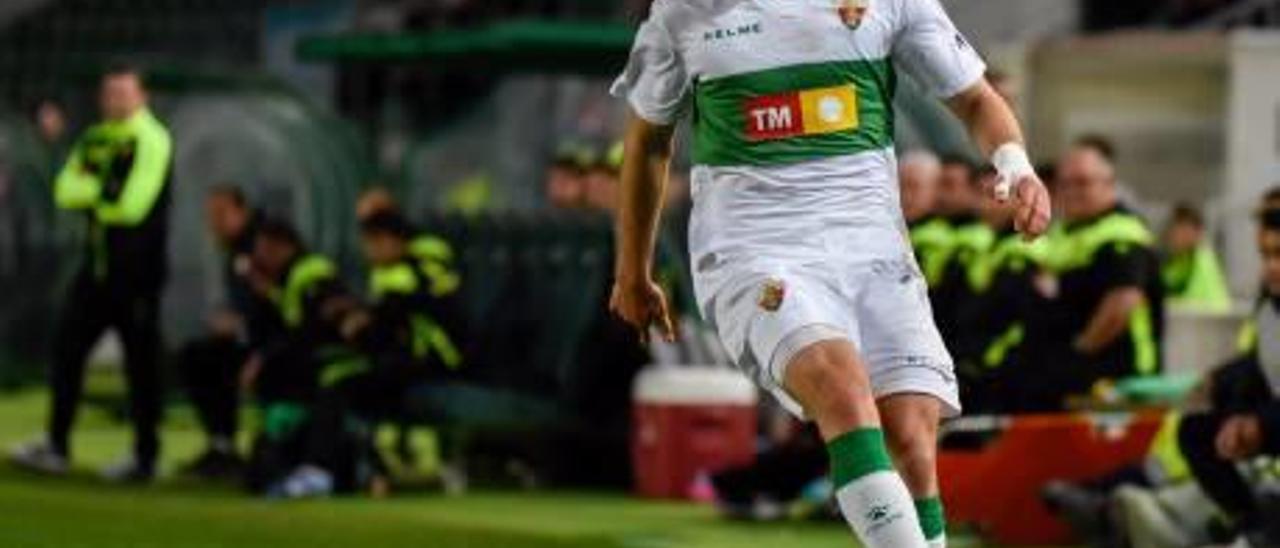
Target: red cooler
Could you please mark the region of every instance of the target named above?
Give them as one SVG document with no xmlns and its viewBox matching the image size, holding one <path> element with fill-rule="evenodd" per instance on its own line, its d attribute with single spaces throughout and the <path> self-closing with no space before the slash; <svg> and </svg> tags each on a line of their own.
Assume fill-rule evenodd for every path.
<svg viewBox="0 0 1280 548">
<path fill-rule="evenodd" d="M 633 415 L 632 450 L 637 493 L 641 496 L 655 498 L 687 498 L 694 480 L 702 473 L 710 473 L 731 466 L 749 464 L 754 461 L 757 429 L 756 409 L 757 393 L 755 386 L 744 376 L 730 369 L 706 367 L 652 367 L 638 374 L 633 391 Z"/>
</svg>

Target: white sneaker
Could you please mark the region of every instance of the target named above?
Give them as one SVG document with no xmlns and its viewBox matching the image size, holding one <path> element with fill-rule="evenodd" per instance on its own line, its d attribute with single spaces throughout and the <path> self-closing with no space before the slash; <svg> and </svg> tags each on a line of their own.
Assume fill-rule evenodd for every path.
<svg viewBox="0 0 1280 548">
<path fill-rule="evenodd" d="M 1243 535 L 1241 535 L 1230 546 L 1230 548 L 1253 548 L 1253 545 L 1247 537 Z"/>
<path fill-rule="evenodd" d="M 1135 487 L 1121 487 L 1114 495 L 1113 501 L 1118 507 L 1120 516 L 1128 533 L 1130 545 L 1134 548 L 1178 548 L 1195 545 L 1194 539 L 1166 510 L 1152 491 Z"/>
<path fill-rule="evenodd" d="M 464 463 L 457 462 L 442 464 L 439 469 L 439 478 L 445 493 L 451 496 L 457 496 L 464 495 L 467 491 L 469 487 L 469 477 Z"/>
<path fill-rule="evenodd" d="M 324 469 L 311 465 L 302 465 L 287 476 L 268 489 L 267 497 L 275 499 L 297 499 L 326 497 L 332 494 L 334 490 L 334 481 L 332 475 Z"/>
<path fill-rule="evenodd" d="M 19 445 L 12 448 L 9 453 L 9 461 L 16 466 L 26 470 L 44 474 L 61 476 L 67 474 L 69 470 L 69 464 L 67 458 L 53 450 L 52 445 L 46 440 L 38 440 Z"/>
<path fill-rule="evenodd" d="M 1251 542 L 1248 537 L 1244 535 L 1239 535 L 1234 541 L 1229 544 L 1220 544 L 1206 545 L 1200 548 L 1255 548 L 1255 546 L 1266 546 L 1264 545 L 1258 545 Z"/>
<path fill-rule="evenodd" d="M 154 468 L 150 466 L 143 466 L 134 457 L 128 456 L 102 469 L 99 474 L 105 480 L 115 483 L 146 483 L 154 479 Z"/>
</svg>

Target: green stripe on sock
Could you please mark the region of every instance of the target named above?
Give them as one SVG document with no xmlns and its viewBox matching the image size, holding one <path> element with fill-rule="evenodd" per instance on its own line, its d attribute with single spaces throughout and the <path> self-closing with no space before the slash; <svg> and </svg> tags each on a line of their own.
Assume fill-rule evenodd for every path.
<svg viewBox="0 0 1280 548">
<path fill-rule="evenodd" d="M 878 428 L 867 428 L 851 431 L 831 441 L 828 445 L 828 451 L 831 463 L 831 473 L 835 488 L 839 489 L 862 477 L 876 472 L 893 470 L 891 460 L 887 451 L 882 431 Z"/>
<path fill-rule="evenodd" d="M 946 525 L 944 509 L 941 501 L 939 497 L 932 497 L 921 500 L 916 500 L 915 505 L 921 527 L 926 540 L 933 540 L 946 533 Z"/>
</svg>

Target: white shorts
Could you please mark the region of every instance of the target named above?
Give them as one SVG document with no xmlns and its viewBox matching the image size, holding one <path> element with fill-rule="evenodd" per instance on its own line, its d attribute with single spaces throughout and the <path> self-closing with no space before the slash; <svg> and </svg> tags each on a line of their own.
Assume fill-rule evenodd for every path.
<svg viewBox="0 0 1280 548">
<path fill-rule="evenodd" d="M 880 260 L 853 264 L 780 262 L 763 267 L 758 262 L 729 274 L 728 281 L 706 304 L 704 312 L 741 370 L 770 392 L 793 414 L 804 419 L 803 408 L 782 388 L 786 369 L 793 357 L 806 347 L 825 340 L 844 339 L 852 343 L 867 366 L 873 392 L 877 398 L 906 393 L 933 395 L 943 404 L 943 417 L 957 416 L 961 410 L 953 362 L 934 323 L 925 283 L 913 258 L 908 256 L 900 260 Z M 731 271 L 736 265 L 723 265 Z"/>
</svg>

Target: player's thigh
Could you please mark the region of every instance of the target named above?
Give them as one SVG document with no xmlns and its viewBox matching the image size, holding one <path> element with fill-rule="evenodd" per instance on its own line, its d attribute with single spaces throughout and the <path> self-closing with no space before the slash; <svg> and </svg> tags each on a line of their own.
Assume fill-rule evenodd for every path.
<svg viewBox="0 0 1280 548">
<path fill-rule="evenodd" d="M 784 369 L 784 385 L 786 393 L 803 407 L 806 416 L 815 420 L 825 439 L 831 439 L 852 429 L 878 426 L 879 420 L 874 397 L 866 370 L 852 342 L 845 338 L 824 338 L 803 346 L 791 359 Z M 803 329 L 795 334 L 804 335 Z"/>
<path fill-rule="evenodd" d="M 863 356 L 866 361 L 873 389 L 879 399 L 901 394 L 930 395 L 939 401 L 942 416 L 953 416 L 960 412 L 958 389 L 952 359 L 934 323 L 924 280 L 912 261 L 905 260 L 879 262 L 857 273 L 852 280 Z"/>
<path fill-rule="evenodd" d="M 803 416 L 802 408 L 784 390 L 788 367 L 797 355 L 811 345 L 825 341 L 842 340 L 854 344 L 848 307 L 843 305 L 834 285 L 809 274 L 781 268 L 770 271 L 747 271 L 719 292 L 712 303 L 710 320 L 716 327 L 722 341 L 740 369 L 762 387 L 771 392 L 792 412 Z"/>
</svg>

